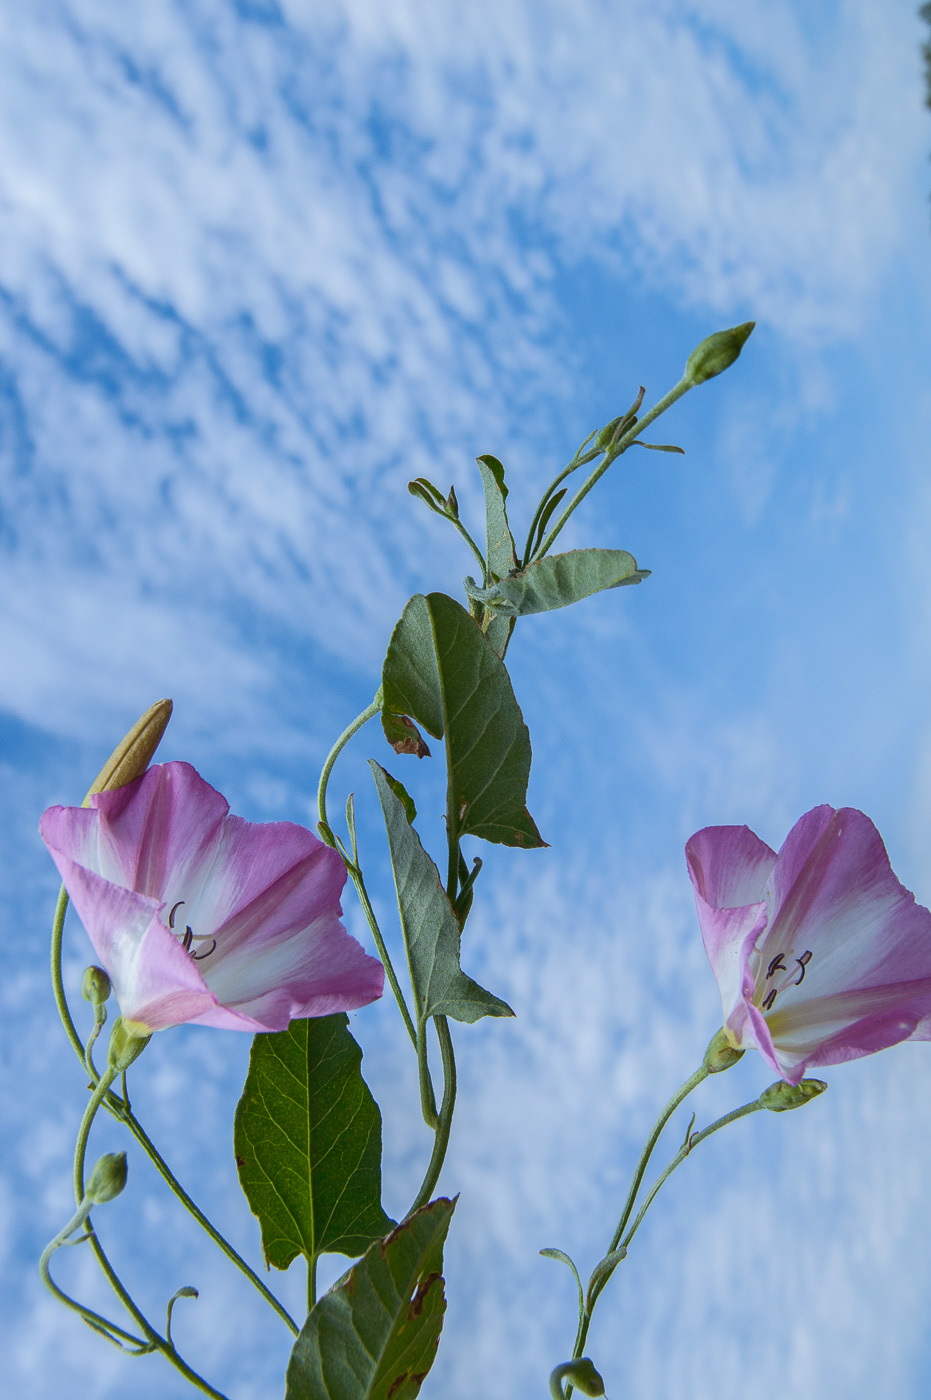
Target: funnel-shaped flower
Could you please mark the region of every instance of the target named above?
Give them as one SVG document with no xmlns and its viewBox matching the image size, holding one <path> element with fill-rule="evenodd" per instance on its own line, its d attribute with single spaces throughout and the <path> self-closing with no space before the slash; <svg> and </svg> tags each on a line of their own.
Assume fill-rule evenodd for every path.
<svg viewBox="0 0 931 1400">
<path fill-rule="evenodd" d="M 92 796 L 90 808 L 49 808 L 39 828 L 112 985 L 125 1023 L 136 1033 L 145 1034 L 184 1022 L 248 1031 L 279 1031 L 293 1019 L 353 1010 L 380 997 L 384 970 L 343 928 L 339 898 L 346 877 L 342 859 L 305 828 L 291 823 L 254 824 L 229 814 L 229 804 L 186 763 L 174 762 L 152 767 L 129 786 Z"/>
<path fill-rule="evenodd" d="M 746 827 L 708 827 L 689 839 L 686 851 L 704 943 L 721 994 L 727 1037 L 736 1048 L 755 1046 L 787 1083 L 798 1084 L 808 1068 L 847 1061 L 909 1039 L 931 1039 L 931 914 L 895 878 L 880 833 L 862 812 L 823 805 L 807 813 L 795 824 L 778 855 Z"/>
</svg>

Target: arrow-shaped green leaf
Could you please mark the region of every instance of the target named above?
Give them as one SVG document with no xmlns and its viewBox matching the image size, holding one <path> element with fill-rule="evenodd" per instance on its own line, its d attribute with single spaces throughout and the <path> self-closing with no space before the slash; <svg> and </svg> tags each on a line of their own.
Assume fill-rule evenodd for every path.
<svg viewBox="0 0 931 1400">
<path fill-rule="evenodd" d="M 325 1251 L 356 1256 L 394 1224 L 381 1208 L 381 1115 L 361 1074 L 361 1051 L 348 1030 L 348 1018 L 342 1013 L 326 1017 L 295 1020 L 285 1032 L 257 1035 L 253 1042 L 248 1076 L 235 1114 L 234 1143 L 240 1180 L 251 1209 L 260 1222 L 267 1264 L 285 1270 L 300 1253 L 310 1261 Z"/>
<path fill-rule="evenodd" d="M 375 762 L 370 760 L 387 828 L 400 916 L 419 1022 L 432 1015 L 445 1015 L 461 1022 L 472 1023 L 484 1016 L 510 1016 L 514 1014 L 508 1004 L 484 990 L 460 969 L 460 926 L 440 881 L 439 871 L 412 828 L 403 799 L 396 794 L 391 777 Z"/>
<path fill-rule="evenodd" d="M 501 578 L 497 592 L 521 615 L 537 613 L 567 606 L 600 591 L 640 583 L 651 571 L 638 569 L 636 561 L 626 550 L 584 549 L 545 557 L 533 563 L 516 575 Z"/>
<path fill-rule="evenodd" d="M 414 1400 L 435 1358 L 446 1305 L 442 1272 L 442 1249 L 456 1202 L 440 1197 L 411 1216 L 385 1239 L 372 1244 L 363 1257 L 312 1309 L 295 1343 L 287 1371 L 286 1400 Z"/>
<path fill-rule="evenodd" d="M 513 846 L 537 847 L 545 845 L 525 805 L 531 758 L 530 740 L 504 664 L 465 609 L 442 593 L 413 596 L 393 632 L 383 670 L 383 699 L 388 712 L 412 717 L 437 739 L 445 737 L 449 778 L 447 818 L 453 840 L 470 833 L 490 841 Z"/>
</svg>

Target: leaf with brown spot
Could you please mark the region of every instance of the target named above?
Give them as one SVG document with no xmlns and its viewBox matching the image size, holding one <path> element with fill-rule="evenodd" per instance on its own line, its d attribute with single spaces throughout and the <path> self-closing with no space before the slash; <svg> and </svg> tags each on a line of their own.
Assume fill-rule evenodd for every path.
<svg viewBox="0 0 931 1400">
<path fill-rule="evenodd" d="M 446 1305 L 442 1274 L 442 1250 L 456 1201 L 439 1198 L 415 1213 L 383 1240 L 375 1242 L 347 1275 L 317 1301 L 295 1343 L 287 1373 L 286 1400 L 415 1400 L 435 1358 Z"/>
<path fill-rule="evenodd" d="M 396 753 L 413 755 L 419 758 L 431 756 L 431 751 L 414 723 L 408 716 L 397 714 L 389 710 L 382 709 L 382 723 L 386 739 Z"/>
</svg>

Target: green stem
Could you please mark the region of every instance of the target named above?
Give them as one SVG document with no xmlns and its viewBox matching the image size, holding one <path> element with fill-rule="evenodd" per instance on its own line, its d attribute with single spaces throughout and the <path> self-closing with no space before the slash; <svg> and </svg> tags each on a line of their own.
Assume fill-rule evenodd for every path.
<svg viewBox="0 0 931 1400">
<path fill-rule="evenodd" d="M 424 1019 L 420 1024 L 417 1037 L 418 1072 L 422 1113 L 425 1122 L 430 1129 L 436 1132 L 439 1122 L 433 1086 L 429 1068 L 427 1045 L 427 1023 Z"/>
<path fill-rule="evenodd" d="M 154 1329 L 136 1305 L 117 1275 L 98 1240 L 89 1216 L 87 1216 L 88 1241 L 100 1267 L 117 1296 L 139 1328 L 147 1342 L 157 1349 L 195 1386 L 216 1400 L 226 1400 L 222 1393 L 216 1390 L 187 1364 L 173 1346 Z M 105 1100 L 111 1083 L 120 1071 L 111 1065 L 99 1079 L 83 1116 L 76 1143 L 74 1165 L 74 1190 L 79 1211 L 85 1202 L 84 1181 L 84 1166 L 89 1133 L 98 1109 Z M 102 1320 L 105 1327 L 110 1326 Z"/>
<path fill-rule="evenodd" d="M 447 1018 L 438 1014 L 434 1019 L 441 1051 L 444 1079 L 444 1091 L 431 1159 L 422 1185 L 405 1219 L 429 1202 L 438 1181 L 448 1147 L 451 1124 L 455 1106 L 457 1084 L 455 1058 Z"/>
<path fill-rule="evenodd" d="M 635 1220 L 623 1241 L 625 1247 L 630 1243 L 657 1194 L 668 1178 L 702 1141 L 723 1127 L 765 1107 L 758 1099 L 757 1099 L 721 1117 L 700 1133 L 690 1135 L 684 1145 L 663 1171 L 652 1187 L 639 1211 Z"/>
<path fill-rule="evenodd" d="M 390 985 L 412 1043 L 416 1049 L 419 1044 L 416 1029 L 378 924 L 363 879 L 361 869 L 353 863 L 347 863 L 348 872 L 351 878 L 381 959 Z"/>
<path fill-rule="evenodd" d="M 381 711 L 381 699 L 377 698 L 356 717 L 337 739 L 326 759 L 322 769 L 318 787 L 318 817 L 325 829 L 329 830 L 326 813 L 326 796 L 329 777 L 337 758 L 350 739 L 373 717 Z"/>
<path fill-rule="evenodd" d="M 62 944 L 64 923 L 68 902 L 68 894 L 63 884 L 59 894 L 53 925 L 51 943 L 51 978 L 54 997 L 61 1020 L 73 1048 L 79 1059 L 84 1063 L 84 1047 L 71 1016 L 64 990 L 62 970 Z"/>
<path fill-rule="evenodd" d="M 649 425 L 695 385 L 690 379 L 683 378 L 640 419 L 626 432 L 584 482 L 547 535 L 534 557 L 540 559 L 546 554 L 574 511 L 615 459 L 622 454 L 643 431 Z"/>
<path fill-rule="evenodd" d="M 122 1114 L 116 1113 L 127 1125 L 168 1185 L 184 1206 L 226 1256 L 254 1286 L 287 1326 L 294 1336 L 300 1331 L 297 1324 L 277 1298 L 248 1264 L 214 1226 L 180 1184 L 133 1113 L 128 1109 Z"/>
<path fill-rule="evenodd" d="M 699 1133 L 689 1135 L 682 1147 L 653 1184 L 633 1223 L 622 1242 L 617 1234 L 612 1241 L 612 1250 L 622 1243 L 624 1248 L 628 1247 L 656 1196 L 669 1177 L 700 1143 L 725 1126 L 766 1106 L 757 1099 L 721 1117 Z M 609 1280 L 611 1274 L 605 1274 L 591 1290 L 586 1309 L 581 1317 L 573 1355 L 574 1359 L 580 1359 L 583 1353 L 594 1308 L 598 1298 Z M 572 1395 L 571 1384 L 567 1389 L 567 1397 Z"/>
<path fill-rule="evenodd" d="M 446 516 L 459 532 L 473 553 L 482 571 L 483 587 L 489 586 L 490 578 L 488 566 L 484 556 L 474 540 L 459 519 L 450 515 Z"/>
<path fill-rule="evenodd" d="M 74 1187 L 76 1203 L 79 1208 L 83 1205 L 85 1197 L 84 1184 L 84 1167 L 87 1142 L 91 1126 L 98 1110 L 105 1098 L 112 1082 L 119 1072 L 115 1067 L 108 1067 L 97 1083 L 85 1110 L 79 1130 L 75 1149 L 74 1166 Z"/>
<path fill-rule="evenodd" d="M 667 1103 L 660 1114 L 640 1155 L 625 1205 L 610 1244 L 607 1255 L 618 1248 L 632 1210 L 650 1158 L 658 1140 L 670 1117 L 692 1091 L 707 1078 L 710 1072 L 703 1064 L 680 1088 Z"/>
<path fill-rule="evenodd" d="M 599 450 L 595 450 L 583 456 L 577 456 L 557 475 L 546 490 L 541 498 L 530 525 L 522 559 L 525 564 L 530 562 L 534 539 L 539 521 L 549 500 L 564 479 L 600 454 Z"/>
<path fill-rule="evenodd" d="M 316 1281 L 317 1261 L 318 1257 L 315 1252 L 308 1261 L 307 1266 L 307 1291 L 308 1313 L 310 1313 L 315 1305 L 316 1301 Z"/>
</svg>

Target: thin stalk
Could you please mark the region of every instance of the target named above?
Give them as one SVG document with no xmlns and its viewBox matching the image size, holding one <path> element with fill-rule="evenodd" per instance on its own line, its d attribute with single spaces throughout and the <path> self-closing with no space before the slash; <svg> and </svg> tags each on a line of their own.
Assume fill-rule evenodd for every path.
<svg viewBox="0 0 931 1400">
<path fill-rule="evenodd" d="M 357 894 L 404 1022 L 413 1046 L 417 1047 L 417 1033 L 380 930 L 357 862 L 350 860 L 343 849 L 343 858 Z M 336 741 L 324 764 L 318 787 L 318 818 L 324 829 L 324 840 L 329 829 L 326 809 L 326 798 L 329 779 L 333 766 L 340 753 L 349 741 L 382 707 L 380 698 L 376 698 L 343 732 Z"/>
<path fill-rule="evenodd" d="M 429 1202 L 438 1181 L 448 1147 L 451 1124 L 455 1106 L 457 1084 L 455 1058 L 447 1018 L 438 1014 L 434 1019 L 441 1051 L 444 1079 L 444 1091 L 432 1154 L 425 1178 L 417 1195 L 406 1215 L 405 1219 Z"/>
<path fill-rule="evenodd" d="M 318 1256 L 315 1252 L 308 1261 L 307 1266 L 307 1293 L 308 1313 L 310 1313 L 315 1305 L 316 1301 L 316 1282 L 317 1260 Z"/>
<path fill-rule="evenodd" d="M 348 863 L 347 869 L 354 886 L 386 973 L 390 985 L 412 1044 L 417 1048 L 418 1040 L 416 1029 L 378 924 L 363 879 L 361 870 L 356 864 Z"/>
<path fill-rule="evenodd" d="M 88 1242 L 102 1271 L 124 1307 L 136 1323 L 148 1343 L 161 1352 L 189 1382 L 216 1400 L 227 1400 L 221 1393 L 215 1389 L 186 1363 L 171 1343 L 154 1329 L 134 1302 L 114 1270 L 97 1237 L 88 1214 L 87 1220 Z M 79 1211 L 85 1202 L 84 1179 L 84 1166 L 87 1143 L 91 1126 L 98 1110 L 106 1098 L 110 1085 L 120 1071 L 111 1065 L 99 1079 L 83 1116 L 76 1143 L 74 1163 L 74 1190 Z M 104 1318 L 104 1326 L 109 1326 Z"/>
<path fill-rule="evenodd" d="M 83 1065 L 84 1059 L 84 1047 L 71 1016 L 64 990 L 62 971 L 62 945 L 64 921 L 68 904 L 68 894 L 63 884 L 59 894 L 54 918 L 51 941 L 51 981 L 56 1004 L 62 1023 L 75 1052 Z"/>
<path fill-rule="evenodd" d="M 326 759 L 322 769 L 318 787 L 318 819 L 328 829 L 326 810 L 326 796 L 329 777 L 337 758 L 350 739 L 376 714 L 381 710 L 381 699 L 375 699 L 367 708 L 356 717 L 337 739 Z"/>
<path fill-rule="evenodd" d="M 701 1132 L 690 1136 L 680 1150 L 663 1171 L 650 1190 L 623 1242 L 626 1247 L 633 1238 L 654 1199 L 668 1178 L 702 1141 L 723 1127 L 766 1106 L 757 1099 L 721 1117 Z"/>
<path fill-rule="evenodd" d="M 490 582 L 490 577 L 487 563 L 483 554 L 465 527 L 459 519 L 450 515 L 446 516 L 462 536 L 474 555 L 482 571 L 483 586 L 487 587 Z"/>
<path fill-rule="evenodd" d="M 621 455 L 642 432 L 649 425 L 695 385 L 690 379 L 683 378 L 623 435 L 581 486 L 549 532 L 535 555 L 538 560 L 546 554 L 576 508 L 616 458 Z"/>
<path fill-rule="evenodd" d="M 619 1245 L 638 1194 L 650 1157 L 663 1130 L 672 1115 L 690 1093 L 709 1076 L 710 1070 L 702 1064 L 677 1091 L 665 1106 L 660 1114 L 640 1155 L 625 1205 L 606 1254 L 612 1253 Z"/>
<path fill-rule="evenodd" d="M 633 1224 L 622 1241 L 624 1248 L 628 1247 L 654 1199 L 668 1178 L 702 1141 L 725 1126 L 766 1106 L 757 1099 L 721 1117 L 699 1133 L 689 1135 L 682 1147 L 653 1184 L 636 1217 Z M 606 1274 L 593 1289 L 586 1309 L 581 1316 L 572 1359 L 580 1359 L 583 1353 L 595 1304 L 611 1276 Z M 611 1249 L 618 1247 L 619 1237 L 615 1236 Z M 571 1396 L 572 1390 L 571 1385 L 567 1387 L 566 1396 Z"/>
<path fill-rule="evenodd" d="M 121 1116 L 173 1192 L 219 1248 L 253 1285 L 295 1336 L 300 1330 L 297 1324 L 277 1298 L 249 1265 L 213 1225 L 181 1185 L 133 1113 L 127 1109 Z"/>
<path fill-rule="evenodd" d="M 439 1122 L 433 1086 L 429 1068 L 426 1038 L 427 1023 L 424 1019 L 420 1024 L 417 1039 L 418 1073 L 422 1113 L 425 1122 L 430 1129 L 436 1132 Z"/>
</svg>

